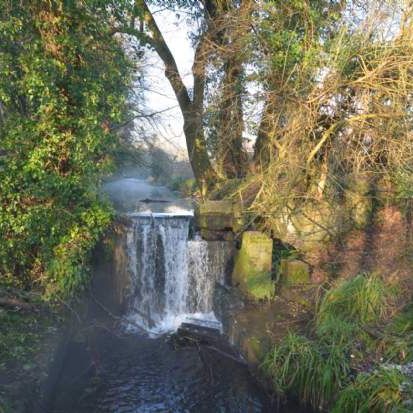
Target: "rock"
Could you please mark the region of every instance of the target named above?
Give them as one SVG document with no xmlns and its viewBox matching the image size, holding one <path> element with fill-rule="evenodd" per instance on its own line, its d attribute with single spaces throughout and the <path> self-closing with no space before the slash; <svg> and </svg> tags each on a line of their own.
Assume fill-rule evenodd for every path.
<svg viewBox="0 0 413 413">
<path fill-rule="evenodd" d="M 373 208 L 373 199 L 370 193 L 372 189 L 372 180 L 367 176 L 361 174 L 349 177 L 347 183 L 346 181 L 347 188 L 345 192 L 345 207 L 350 211 L 352 219 L 358 228 L 364 228 L 369 224 Z"/>
<path fill-rule="evenodd" d="M 234 233 L 231 231 L 224 231 L 210 230 L 201 228 L 200 232 L 202 239 L 203 239 L 207 241 L 233 241 L 234 239 Z"/>
<path fill-rule="evenodd" d="M 233 282 L 239 284 L 239 288 L 250 298 L 255 299 L 270 299 L 274 293 L 274 284 L 271 278 L 273 241 L 266 235 L 257 231 L 245 231 L 242 236 L 242 245 L 235 258 L 235 262 L 233 274 Z"/>
<path fill-rule="evenodd" d="M 280 268 L 282 277 L 283 277 L 287 285 L 307 284 L 310 283 L 311 270 L 309 265 L 301 260 L 295 259 L 281 259 Z"/>
<path fill-rule="evenodd" d="M 248 364 L 253 365 L 259 365 L 263 360 L 266 354 L 269 349 L 267 344 L 265 338 L 260 338 L 255 336 L 251 336 L 246 338 L 243 342 L 241 346 L 242 353 L 247 360 Z"/>
<path fill-rule="evenodd" d="M 201 230 L 208 231 L 235 231 L 239 230 L 242 224 L 241 219 L 241 208 L 230 200 L 213 201 L 209 200 L 198 205 L 195 212 L 198 226 Z"/>
</svg>

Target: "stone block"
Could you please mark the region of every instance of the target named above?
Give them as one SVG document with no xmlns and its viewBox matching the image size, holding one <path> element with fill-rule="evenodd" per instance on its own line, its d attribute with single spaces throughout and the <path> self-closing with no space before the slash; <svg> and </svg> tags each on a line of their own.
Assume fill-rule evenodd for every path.
<svg viewBox="0 0 413 413">
<path fill-rule="evenodd" d="M 281 274 L 287 285 L 307 284 L 311 282 L 310 275 L 311 277 L 311 271 L 310 266 L 306 263 L 300 260 L 296 259 L 281 259 L 280 268 Z"/>
<path fill-rule="evenodd" d="M 231 231 L 213 231 L 206 229 L 201 228 L 200 232 L 201 236 L 202 239 L 208 241 L 233 241 L 234 239 L 234 233 Z"/>
<path fill-rule="evenodd" d="M 241 248 L 236 255 L 233 276 L 233 282 L 239 285 L 239 288 L 249 297 L 253 299 L 268 299 L 272 297 L 274 293 L 274 283 L 271 278 L 273 240 L 266 235 L 257 231 L 248 231 L 243 233 Z"/>
<path fill-rule="evenodd" d="M 208 200 L 198 205 L 196 209 L 196 217 L 199 228 L 211 231 L 236 231 L 242 226 L 242 215 L 240 206 L 230 200 L 224 200 L 214 201 Z"/>
</svg>

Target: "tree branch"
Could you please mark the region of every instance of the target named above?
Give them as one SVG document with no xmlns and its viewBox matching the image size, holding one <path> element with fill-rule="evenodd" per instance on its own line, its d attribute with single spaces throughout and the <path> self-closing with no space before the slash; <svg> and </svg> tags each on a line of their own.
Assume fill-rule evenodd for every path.
<svg viewBox="0 0 413 413">
<path fill-rule="evenodd" d="M 179 104 L 183 112 L 188 111 L 192 103 L 187 89 L 182 80 L 175 60 L 149 8 L 144 0 L 136 0 L 135 3 L 138 9 L 143 10 L 143 17 L 151 36 L 146 36 L 144 39 L 147 43 L 155 49 L 165 66 L 165 74 L 171 85 L 177 98 Z"/>
</svg>

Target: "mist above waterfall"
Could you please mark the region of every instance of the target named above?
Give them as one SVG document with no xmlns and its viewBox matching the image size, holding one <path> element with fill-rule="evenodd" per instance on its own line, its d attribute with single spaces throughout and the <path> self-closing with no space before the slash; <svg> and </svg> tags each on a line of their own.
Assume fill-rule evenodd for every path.
<svg viewBox="0 0 413 413">
<path fill-rule="evenodd" d="M 188 214 L 192 209 L 191 201 L 177 197 L 171 190 L 164 186 L 158 185 L 154 185 L 143 179 L 132 177 L 128 177 L 107 182 L 103 187 L 103 191 L 109 198 L 119 212 L 124 213 L 140 212 L 157 213 L 161 212 L 170 213 L 181 213 Z"/>
</svg>

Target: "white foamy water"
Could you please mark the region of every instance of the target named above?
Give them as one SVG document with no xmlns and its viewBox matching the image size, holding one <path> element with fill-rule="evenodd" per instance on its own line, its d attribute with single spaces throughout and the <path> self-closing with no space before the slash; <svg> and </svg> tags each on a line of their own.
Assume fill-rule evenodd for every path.
<svg viewBox="0 0 413 413">
<path fill-rule="evenodd" d="M 154 334 L 159 334 L 175 330 L 179 327 L 182 322 L 200 323 L 205 322 L 216 327 L 220 326 L 213 312 L 213 294 L 215 282 L 222 279 L 223 268 L 219 268 L 219 264 L 210 262 L 208 251 L 208 242 L 198 239 L 188 240 L 192 211 L 184 211 L 177 213 L 148 213 L 144 212 L 128 214 L 130 224 L 127 235 L 127 249 L 129 261 L 129 268 L 134 290 L 132 302 L 127 317 L 129 329 L 139 328 Z"/>
</svg>

